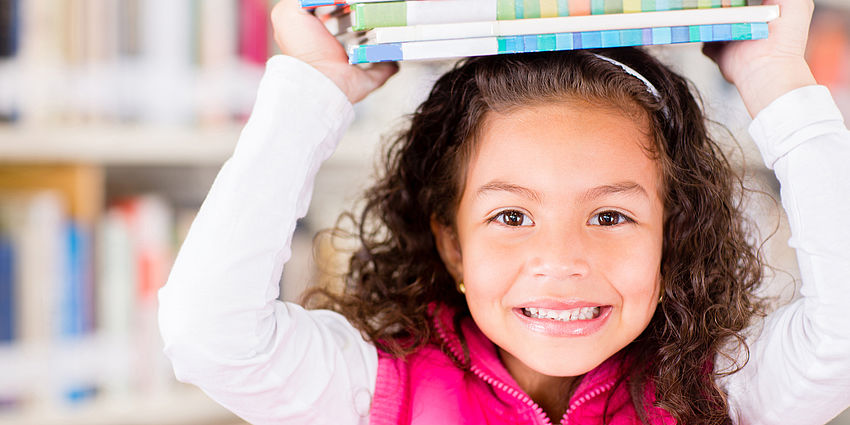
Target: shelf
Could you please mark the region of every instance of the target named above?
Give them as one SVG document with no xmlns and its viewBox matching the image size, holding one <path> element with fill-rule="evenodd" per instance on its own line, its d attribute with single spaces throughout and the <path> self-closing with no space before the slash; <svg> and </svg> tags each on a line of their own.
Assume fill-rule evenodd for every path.
<svg viewBox="0 0 850 425">
<path fill-rule="evenodd" d="M 92 126 L 41 128 L 15 127 L 6 126 L 0 129 L 0 159 L 11 162 L 80 162 L 110 164 L 214 164 L 223 162 L 232 152 L 239 134 L 239 128 L 234 126 L 215 129 L 177 128 L 155 128 L 136 126 L 102 125 Z"/>
<path fill-rule="evenodd" d="M 210 425 L 217 424 L 228 425 L 245 424 L 239 418 L 210 399 L 198 389 L 188 386 L 176 390 L 165 392 L 155 396 L 136 398 L 105 397 L 77 406 L 32 408 L 19 412 L 0 412 L 0 425 L 167 425 Z"/>
<path fill-rule="evenodd" d="M 107 125 L 91 126 L 39 128 L 0 126 L 0 158 L 6 162 L 76 162 L 109 165 L 221 165 L 232 153 L 242 128 L 239 124 L 216 128 L 183 128 Z M 352 128 L 346 135 L 331 160 L 331 164 L 356 165 L 370 164 L 379 136 Z"/>
</svg>

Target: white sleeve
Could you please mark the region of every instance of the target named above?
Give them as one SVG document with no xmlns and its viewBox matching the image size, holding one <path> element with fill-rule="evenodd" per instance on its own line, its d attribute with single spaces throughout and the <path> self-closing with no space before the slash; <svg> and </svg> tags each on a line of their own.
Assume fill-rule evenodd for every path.
<svg viewBox="0 0 850 425">
<path fill-rule="evenodd" d="M 296 305 L 277 301 L 283 265 L 291 255 L 290 244 L 297 219 L 306 214 L 312 193 L 314 178 L 321 163 L 330 156 L 353 117 L 353 108 L 341 91 L 327 78 L 308 65 L 290 57 L 276 56 L 269 60 L 251 116 L 242 133 L 232 157 L 224 164 L 199 212 L 180 251 L 166 285 L 159 291 L 159 321 L 166 352 L 179 380 L 197 385 L 215 400 L 253 424 L 366 424 L 377 373 L 377 351 L 341 315 L 327 311 L 307 311 Z"/>
<path fill-rule="evenodd" d="M 739 372 L 720 381 L 728 392 L 732 417 L 740 424 L 824 424 L 850 405 L 850 256 L 850 135 L 828 90 L 820 85 L 795 90 L 779 98 L 758 115 L 749 129 L 760 150 L 766 165 L 774 170 L 781 185 L 781 199 L 788 216 L 791 232 L 789 245 L 796 250 L 802 281 L 801 298 L 771 313 L 765 321 L 763 330 L 748 342 L 751 349 L 749 363 Z"/>
</svg>

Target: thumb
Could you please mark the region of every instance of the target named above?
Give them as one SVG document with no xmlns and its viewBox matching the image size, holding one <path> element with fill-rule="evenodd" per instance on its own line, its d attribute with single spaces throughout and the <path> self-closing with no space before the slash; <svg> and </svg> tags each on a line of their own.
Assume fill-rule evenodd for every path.
<svg viewBox="0 0 850 425">
<path fill-rule="evenodd" d="M 370 93 L 381 86 L 392 76 L 399 70 L 398 64 L 394 62 L 383 62 L 373 64 L 366 68 L 362 68 L 362 82 L 357 93 L 350 99 L 353 104 L 365 98 Z"/>
<path fill-rule="evenodd" d="M 381 86 L 400 69 L 396 62 L 382 62 L 373 64 L 364 70 L 364 71 L 371 81 L 375 84 L 373 90 Z"/>
</svg>

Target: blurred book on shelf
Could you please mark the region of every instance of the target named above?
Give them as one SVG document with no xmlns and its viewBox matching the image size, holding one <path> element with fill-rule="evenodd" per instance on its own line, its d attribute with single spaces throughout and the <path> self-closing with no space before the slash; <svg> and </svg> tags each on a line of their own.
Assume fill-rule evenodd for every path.
<svg viewBox="0 0 850 425">
<path fill-rule="evenodd" d="M 242 120 L 250 111 L 265 60 L 270 56 L 272 47 L 268 14 L 273 0 L 0 0 L 0 120 L 26 124 L 65 124 L 109 122 L 136 122 L 167 125 L 212 124 Z"/>
<path fill-rule="evenodd" d="M 79 404 L 98 397 L 121 397 L 150 395 L 165 392 L 175 384 L 170 366 L 163 355 L 156 319 L 156 292 L 165 282 L 179 241 L 175 235 L 184 235 L 185 217 L 195 213 L 185 208 L 178 210 L 162 197 L 152 194 L 131 195 L 105 204 L 103 175 L 100 167 L 86 165 L 0 164 L 0 306 L 0 398 L 0 413 L 39 406 Z"/>
<path fill-rule="evenodd" d="M 811 26 L 807 51 L 807 59 L 811 67 L 816 80 L 829 88 L 845 118 L 850 118 L 850 2 L 844 7 L 821 5 L 816 7 Z"/>
</svg>

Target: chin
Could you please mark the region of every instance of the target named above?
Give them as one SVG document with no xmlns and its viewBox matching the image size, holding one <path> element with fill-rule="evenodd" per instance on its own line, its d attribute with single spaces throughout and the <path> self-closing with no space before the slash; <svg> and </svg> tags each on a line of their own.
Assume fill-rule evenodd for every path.
<svg viewBox="0 0 850 425">
<path fill-rule="evenodd" d="M 589 372 L 604 362 L 609 357 L 601 357 L 597 354 L 591 356 L 579 354 L 567 354 L 560 350 L 542 359 L 539 352 L 535 353 L 529 353 L 529 356 L 533 356 L 533 359 L 520 359 L 524 364 L 538 373 L 549 376 L 558 377 L 573 377 L 583 375 Z"/>
</svg>

